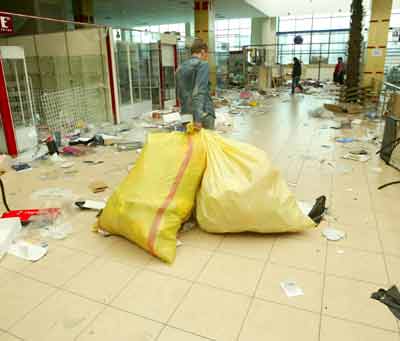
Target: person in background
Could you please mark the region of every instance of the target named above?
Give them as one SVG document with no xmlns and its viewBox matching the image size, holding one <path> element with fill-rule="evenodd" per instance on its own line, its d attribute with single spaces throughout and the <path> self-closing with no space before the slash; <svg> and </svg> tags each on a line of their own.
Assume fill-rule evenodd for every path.
<svg viewBox="0 0 400 341">
<path fill-rule="evenodd" d="M 184 125 L 190 122 L 194 122 L 194 128 L 199 131 L 201 128 L 210 129 L 214 129 L 215 123 L 215 112 L 213 103 L 210 95 L 209 76 L 208 53 L 208 49 L 207 44 L 200 39 L 196 38 L 191 47 L 191 58 L 183 63 L 178 69 L 176 75 L 177 96 L 181 107 L 181 118 Z"/>
<path fill-rule="evenodd" d="M 342 85 L 344 84 L 345 66 L 343 62 L 343 58 L 339 56 L 338 60 L 337 64 L 336 64 L 333 77 L 333 81 Z"/>
<path fill-rule="evenodd" d="M 298 58 L 294 57 L 293 60 L 292 79 L 292 94 L 294 94 L 297 87 L 299 87 L 299 84 L 302 72 L 302 67 L 300 62 Z"/>
</svg>

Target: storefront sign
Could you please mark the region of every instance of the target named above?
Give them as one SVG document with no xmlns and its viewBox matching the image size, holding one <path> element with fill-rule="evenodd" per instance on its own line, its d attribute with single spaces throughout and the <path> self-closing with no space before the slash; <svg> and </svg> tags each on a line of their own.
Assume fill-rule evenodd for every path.
<svg viewBox="0 0 400 341">
<path fill-rule="evenodd" d="M 0 34 L 5 33 L 13 33 L 13 20 L 12 16 L 5 14 L 0 13 Z"/>
</svg>

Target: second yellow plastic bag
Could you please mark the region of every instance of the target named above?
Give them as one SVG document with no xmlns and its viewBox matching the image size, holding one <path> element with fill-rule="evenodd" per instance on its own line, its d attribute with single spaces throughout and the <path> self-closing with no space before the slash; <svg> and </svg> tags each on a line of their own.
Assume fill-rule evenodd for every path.
<svg viewBox="0 0 400 341">
<path fill-rule="evenodd" d="M 174 261 L 176 253 L 176 238 L 177 232 L 181 225 L 190 215 L 194 206 L 195 198 L 205 166 L 205 153 L 200 134 L 189 135 L 182 133 L 175 132 L 173 133 L 160 133 L 150 134 L 146 143 L 133 169 L 112 195 L 98 220 L 97 229 L 102 229 L 112 234 L 121 235 L 134 242 L 154 255 L 169 263 Z"/>
<path fill-rule="evenodd" d="M 203 230 L 214 233 L 229 233 L 249 231 L 263 233 L 295 232 L 315 227 L 314 222 L 302 213 L 293 194 L 289 190 L 278 170 L 274 169 L 265 152 L 257 148 L 247 144 L 225 139 L 210 131 L 202 130 L 201 135 L 207 152 L 207 163 L 200 190 L 197 197 L 196 214 L 199 225 Z"/>
</svg>

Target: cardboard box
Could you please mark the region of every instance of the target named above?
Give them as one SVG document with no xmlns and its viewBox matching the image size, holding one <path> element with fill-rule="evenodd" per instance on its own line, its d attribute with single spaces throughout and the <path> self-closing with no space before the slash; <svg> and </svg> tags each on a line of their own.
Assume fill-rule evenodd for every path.
<svg viewBox="0 0 400 341">
<path fill-rule="evenodd" d="M 324 104 L 324 108 L 332 112 L 342 114 L 358 114 L 362 112 L 363 112 L 363 108 L 361 105 L 353 103 L 344 103 L 339 105 L 335 104 Z"/>
</svg>

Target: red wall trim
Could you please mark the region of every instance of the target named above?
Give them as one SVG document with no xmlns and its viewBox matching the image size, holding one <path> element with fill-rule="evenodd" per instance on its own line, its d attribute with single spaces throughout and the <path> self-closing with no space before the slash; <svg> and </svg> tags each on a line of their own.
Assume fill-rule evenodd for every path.
<svg viewBox="0 0 400 341">
<path fill-rule="evenodd" d="M 18 154 L 17 144 L 14 127 L 12 115 L 6 86 L 2 60 L 0 57 L 0 114 L 3 126 L 5 139 L 7 146 L 8 153 L 12 156 L 17 156 Z"/>
<path fill-rule="evenodd" d="M 111 101 L 114 124 L 117 124 L 117 106 L 115 94 L 116 89 L 115 88 L 114 83 L 113 66 L 111 54 L 112 54 L 111 42 L 110 35 L 110 30 L 109 32 L 108 30 L 106 39 L 107 55 L 108 70 L 111 95 Z"/>
</svg>

